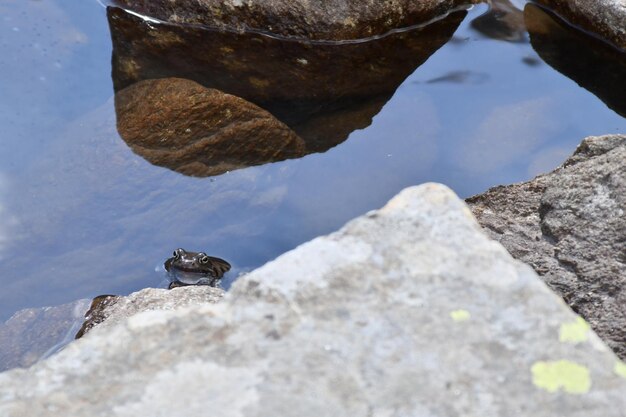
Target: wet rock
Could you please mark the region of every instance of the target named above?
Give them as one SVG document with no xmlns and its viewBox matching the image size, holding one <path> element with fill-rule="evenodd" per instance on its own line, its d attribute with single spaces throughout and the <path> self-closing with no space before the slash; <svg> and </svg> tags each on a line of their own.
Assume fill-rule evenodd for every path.
<svg viewBox="0 0 626 417">
<path fill-rule="evenodd" d="M 619 88 L 626 85 L 626 51 L 621 51 L 571 26 L 552 13 L 535 5 L 529 4 L 524 8 L 524 15 L 528 29 L 532 46 L 543 60 L 557 70 L 594 94 L 599 98 L 609 107 L 622 116 L 626 117 L 626 87 Z"/>
<path fill-rule="evenodd" d="M 115 90 L 119 91 L 141 80 L 174 77 L 192 80 L 208 88 L 212 88 L 240 97 L 261 107 L 291 128 L 306 144 L 307 152 L 322 152 L 344 141 L 352 131 L 366 127 L 403 81 L 449 40 L 465 16 L 465 11 L 457 12 L 422 28 L 390 35 L 381 39 L 354 43 L 317 43 L 306 40 L 289 41 L 253 33 L 236 33 L 212 30 L 200 27 L 150 23 L 119 8 L 107 8 L 113 43 L 112 73 Z"/>
<path fill-rule="evenodd" d="M 381 209 L 354 220 L 338 232 L 307 243 L 238 280 L 222 302 L 171 311 L 142 312 L 107 328 L 100 328 L 34 368 L 0 374 L 0 414 L 9 417 L 24 415 L 123 416 L 149 415 L 224 416 L 442 416 L 479 415 L 552 416 L 556 415 L 617 417 L 626 408 L 624 366 L 538 278 L 530 267 L 512 259 L 503 247 L 487 238 L 462 201 L 444 186 L 429 184 L 405 190 Z"/>
<path fill-rule="evenodd" d="M 205 286 L 187 286 L 169 290 L 150 288 L 144 289 L 126 296 L 104 295 L 94 298 L 89 309 L 85 315 L 85 320 L 75 338 L 79 339 L 96 327 L 101 328 L 113 326 L 140 312 L 160 310 L 172 310 L 193 305 L 218 302 L 224 295 L 224 291 L 220 288 Z"/>
<path fill-rule="evenodd" d="M 10 318 L 0 325 L 0 372 L 15 367 L 29 367 L 39 359 L 55 352 L 71 340 L 82 322 L 82 318 L 89 305 L 88 299 L 82 299 L 74 302 L 52 307 L 32 308 L 24 309 L 17 312 Z"/>
<path fill-rule="evenodd" d="M 539 3 L 545 6 L 564 18 L 572 24 L 597 36 L 610 42 L 621 49 L 626 50 L 626 5 L 623 0 L 538 0 Z"/>
<path fill-rule="evenodd" d="M 525 183 L 497 187 L 467 200 L 474 214 L 490 236 L 504 245 L 514 257 L 532 266 L 546 283 L 554 290 L 577 312 L 585 318 L 599 335 L 622 359 L 626 359 L 626 190 L 626 135 L 587 137 L 579 146 L 575 154 L 556 170 Z"/>
<path fill-rule="evenodd" d="M 94 298 L 91 303 L 89 309 L 84 316 L 84 321 L 79 330 L 75 335 L 75 339 L 79 339 L 96 326 L 103 322 L 108 316 L 109 308 L 115 305 L 120 296 L 112 295 L 101 295 Z"/>
<path fill-rule="evenodd" d="M 115 99 L 118 132 L 135 153 L 139 154 L 154 165 L 163 166 L 187 175 L 202 177 L 218 175 L 231 170 L 303 156 L 305 148 L 303 142 L 296 134 L 266 111 L 243 99 L 212 89 L 207 89 L 192 81 L 172 78 L 141 81 L 117 93 Z"/>
<path fill-rule="evenodd" d="M 455 8 L 471 4 L 472 0 L 422 0 L 418 1 L 406 0 L 375 1 L 339 0 L 236 0 L 116 0 L 111 3 L 140 14 L 166 22 L 189 25 L 203 25 L 215 28 L 240 32 L 247 31 L 260 31 L 282 36 L 321 40 L 344 40 L 365 38 L 384 34 L 393 29 L 401 28 L 425 22 L 448 12 Z"/>
</svg>

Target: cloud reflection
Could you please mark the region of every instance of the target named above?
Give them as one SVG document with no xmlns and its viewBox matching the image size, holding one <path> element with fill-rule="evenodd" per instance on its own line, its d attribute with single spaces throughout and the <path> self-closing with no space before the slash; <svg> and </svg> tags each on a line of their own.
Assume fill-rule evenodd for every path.
<svg viewBox="0 0 626 417">
<path fill-rule="evenodd" d="M 494 108 L 478 126 L 476 130 L 465 143 L 464 145 L 458 148 L 455 157 L 460 167 L 475 174 L 483 174 L 497 171 L 517 163 L 527 157 L 530 153 L 556 133 L 559 127 L 558 122 L 547 116 L 554 113 L 552 100 L 548 98 L 537 98 Z"/>
<path fill-rule="evenodd" d="M 6 247 L 10 244 L 12 236 L 14 236 L 14 229 L 18 222 L 16 217 L 9 212 L 5 203 L 8 199 L 9 182 L 5 174 L 0 173 L 0 260 L 2 260 Z"/>
</svg>

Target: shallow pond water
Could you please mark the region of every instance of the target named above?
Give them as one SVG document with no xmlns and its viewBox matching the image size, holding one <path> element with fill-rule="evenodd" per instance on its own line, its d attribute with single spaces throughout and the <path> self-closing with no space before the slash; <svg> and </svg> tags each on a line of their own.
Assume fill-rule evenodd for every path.
<svg viewBox="0 0 626 417">
<path fill-rule="evenodd" d="M 112 42 L 105 9 L 95 1 L 59 0 L 4 0 L 0 5 L 0 132 L 4 146 L 0 154 L 0 257 L 3 267 L 0 277 L 0 321 L 22 308 L 59 304 L 104 293 L 122 294 L 162 284 L 162 272 L 156 270 L 176 247 L 202 251 L 228 260 L 233 266 L 225 283 L 312 238 L 333 231 L 350 219 L 380 206 L 404 187 L 430 181 L 445 183 L 463 197 L 479 193 L 492 186 L 526 180 L 557 167 L 585 136 L 626 131 L 626 120 L 593 94 L 545 63 L 532 46 L 526 32 L 489 31 L 490 23 L 471 22 L 488 11 L 485 5 L 473 7 L 448 42 L 400 79 L 398 85 L 350 128 L 342 127 L 346 136 L 305 156 L 233 170 L 215 176 L 191 177 L 148 162 L 121 139 L 117 130 L 111 62 Z M 291 126 L 303 136 L 307 128 L 293 120 Z M 271 110 L 278 113 L 289 105 L 288 100 Z"/>
</svg>

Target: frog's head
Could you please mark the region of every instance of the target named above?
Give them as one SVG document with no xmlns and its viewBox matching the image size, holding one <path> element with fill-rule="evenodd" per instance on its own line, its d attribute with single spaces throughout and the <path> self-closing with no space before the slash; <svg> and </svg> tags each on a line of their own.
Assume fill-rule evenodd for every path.
<svg viewBox="0 0 626 417">
<path fill-rule="evenodd" d="M 209 256 L 202 252 L 189 252 L 179 248 L 174 251 L 172 257 L 166 260 L 164 266 L 168 273 L 178 280 L 182 282 L 191 284 L 198 283 L 204 278 L 204 282 L 208 277 L 219 280 L 231 267 L 229 263 L 222 259 Z"/>
</svg>

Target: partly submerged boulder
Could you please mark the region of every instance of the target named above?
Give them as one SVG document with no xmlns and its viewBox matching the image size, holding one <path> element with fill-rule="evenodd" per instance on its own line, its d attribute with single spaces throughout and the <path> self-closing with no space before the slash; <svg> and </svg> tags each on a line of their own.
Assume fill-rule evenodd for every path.
<svg viewBox="0 0 626 417">
<path fill-rule="evenodd" d="M 351 132 L 369 126 L 372 119 L 395 92 L 404 80 L 450 39 L 467 13 L 463 9 L 422 27 L 391 34 L 382 38 L 355 42 L 313 42 L 307 39 L 287 40 L 252 32 L 245 33 L 222 31 L 189 25 L 151 23 L 132 13 L 117 7 L 109 7 L 107 11 L 113 44 L 112 74 L 115 90 L 120 91 L 140 81 L 152 79 L 177 77 L 195 81 L 205 87 L 215 89 L 242 98 L 266 110 L 290 128 L 305 141 L 307 152 L 322 152 L 346 140 Z"/>
<path fill-rule="evenodd" d="M 575 26 L 579 27 L 603 39 L 626 51 L 626 3 L 622 0 L 536 0 L 541 4 L 552 10 Z"/>
<path fill-rule="evenodd" d="M 591 326 L 622 359 L 626 358 L 626 135 L 612 135 L 586 138 L 571 157 L 557 170 L 524 183 L 496 187 L 483 194 L 467 199 L 469 204 L 480 223 L 491 237 L 503 244 L 515 258 L 531 265 L 548 285 L 563 297 L 566 302 L 589 322 Z"/>
<path fill-rule="evenodd" d="M 107 328 L 97 328 L 62 352 L 28 370 L 16 370 L 0 375 L 0 416 L 68 416 L 149 416 L 408 416 L 509 415 L 522 416 L 618 417 L 626 407 L 626 366 L 537 277 L 530 267 L 512 259 L 502 246 L 488 239 L 461 200 L 444 186 L 429 184 L 403 191 L 382 209 L 354 220 L 338 232 L 307 243 L 241 278 L 220 303 L 169 311 L 151 311 L 138 314 Z"/>
<path fill-rule="evenodd" d="M 350 40 L 383 35 L 392 30 L 425 22 L 476 1 L 468 0 L 389 0 L 385 1 L 371 0 L 173 0 L 115 0 L 110 3 L 144 16 L 166 22 L 187 25 L 201 25 L 219 29 L 241 32 L 246 31 L 261 31 L 278 36 L 317 40 Z"/>
</svg>

